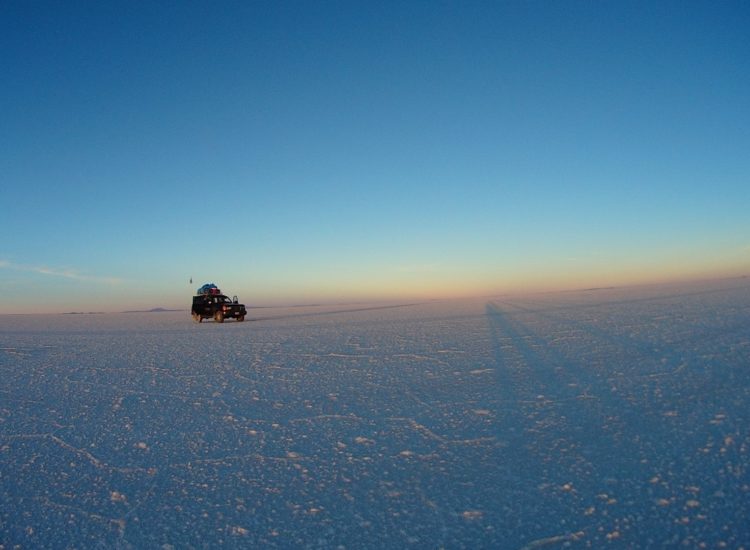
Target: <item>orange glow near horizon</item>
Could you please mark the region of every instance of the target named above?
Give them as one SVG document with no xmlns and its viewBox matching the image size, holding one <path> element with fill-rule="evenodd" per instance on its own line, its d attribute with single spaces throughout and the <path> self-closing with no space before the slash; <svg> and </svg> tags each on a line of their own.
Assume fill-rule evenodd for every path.
<svg viewBox="0 0 750 550">
<path fill-rule="evenodd" d="M 349 301 L 430 300 L 470 298 L 484 296 L 565 291 L 592 288 L 636 286 L 640 285 L 678 283 L 702 280 L 739 277 L 750 273 L 750 265 L 730 265 L 719 268 L 696 266 L 691 268 L 678 262 L 655 265 L 613 266 L 608 268 L 590 267 L 575 269 L 521 270 L 502 272 L 493 272 L 482 276 L 470 273 L 454 274 L 433 273 L 365 280 L 310 281 L 288 293 L 280 289 L 264 293 L 261 287 L 247 288 L 247 295 L 264 302 L 279 304 L 290 303 L 306 303 Z"/>
<path fill-rule="evenodd" d="M 368 278 L 365 273 L 312 273 L 307 280 L 296 280 L 289 275 L 284 279 L 263 279 L 256 276 L 252 284 L 244 283 L 242 275 L 235 275 L 233 280 L 222 281 L 221 288 L 230 295 L 236 295 L 249 306 L 286 306 L 304 304 L 327 304 L 351 302 L 411 301 L 442 300 L 578 290 L 592 288 L 623 287 L 656 284 L 683 283 L 702 280 L 732 278 L 750 275 L 750 254 L 731 261 L 708 263 L 691 262 L 683 258 L 660 262 L 621 263 L 605 265 L 581 262 L 574 264 L 552 264 L 488 270 L 442 269 L 386 270 Z M 178 288 L 162 285 L 147 288 L 133 283 L 93 291 L 89 288 L 69 288 L 65 293 L 56 288 L 33 288 L 29 291 L 39 300 L 32 304 L 20 293 L 4 301 L 0 314 L 84 312 L 115 312 L 127 310 L 145 310 L 157 307 L 176 309 L 189 308 L 189 301 L 197 283 Z"/>
</svg>

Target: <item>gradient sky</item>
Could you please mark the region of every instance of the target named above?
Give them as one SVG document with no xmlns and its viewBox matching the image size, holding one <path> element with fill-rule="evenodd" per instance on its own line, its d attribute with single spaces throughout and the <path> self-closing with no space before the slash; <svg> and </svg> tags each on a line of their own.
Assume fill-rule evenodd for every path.
<svg viewBox="0 0 750 550">
<path fill-rule="evenodd" d="M 203 282 L 214 282 L 249 305 L 481 295 L 523 290 L 603 286 L 684 278 L 750 275 L 750 6 L 747 2 L 523 1 L 497 2 L 49 2 L 20 0 L 0 2 L 0 172 L 2 196 L 0 259 L 1 312 L 95 310 L 188 306 L 191 294 Z"/>
</svg>

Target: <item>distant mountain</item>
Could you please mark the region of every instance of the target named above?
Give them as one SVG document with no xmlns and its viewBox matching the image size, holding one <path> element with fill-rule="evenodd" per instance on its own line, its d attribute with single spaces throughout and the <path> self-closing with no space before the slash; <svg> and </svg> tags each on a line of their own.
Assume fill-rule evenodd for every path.
<svg viewBox="0 0 750 550">
<path fill-rule="evenodd" d="M 122 312 L 124 313 L 154 313 L 171 312 L 186 311 L 183 309 L 171 309 L 158 307 L 147 310 L 132 310 Z"/>
</svg>

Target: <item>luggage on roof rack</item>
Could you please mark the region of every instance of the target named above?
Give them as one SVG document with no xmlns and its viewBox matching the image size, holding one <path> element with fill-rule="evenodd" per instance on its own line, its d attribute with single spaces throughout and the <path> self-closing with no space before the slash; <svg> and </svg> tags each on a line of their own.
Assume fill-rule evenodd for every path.
<svg viewBox="0 0 750 550">
<path fill-rule="evenodd" d="M 197 295 L 217 295 L 221 293 L 217 286 L 213 283 L 206 283 L 200 287 L 197 291 Z"/>
</svg>

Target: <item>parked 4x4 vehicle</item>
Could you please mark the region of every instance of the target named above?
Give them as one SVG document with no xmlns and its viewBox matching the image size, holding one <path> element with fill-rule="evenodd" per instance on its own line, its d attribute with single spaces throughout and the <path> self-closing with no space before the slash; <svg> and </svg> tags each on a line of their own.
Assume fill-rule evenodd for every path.
<svg viewBox="0 0 750 550">
<path fill-rule="evenodd" d="M 233 318 L 240 322 L 244 321 L 245 316 L 247 313 L 245 305 L 239 303 L 236 295 L 231 299 L 225 295 L 213 284 L 206 284 L 198 290 L 198 294 L 193 297 L 191 313 L 194 320 L 199 323 L 204 319 L 212 318 L 219 323 L 223 323 L 226 318 Z"/>
</svg>

